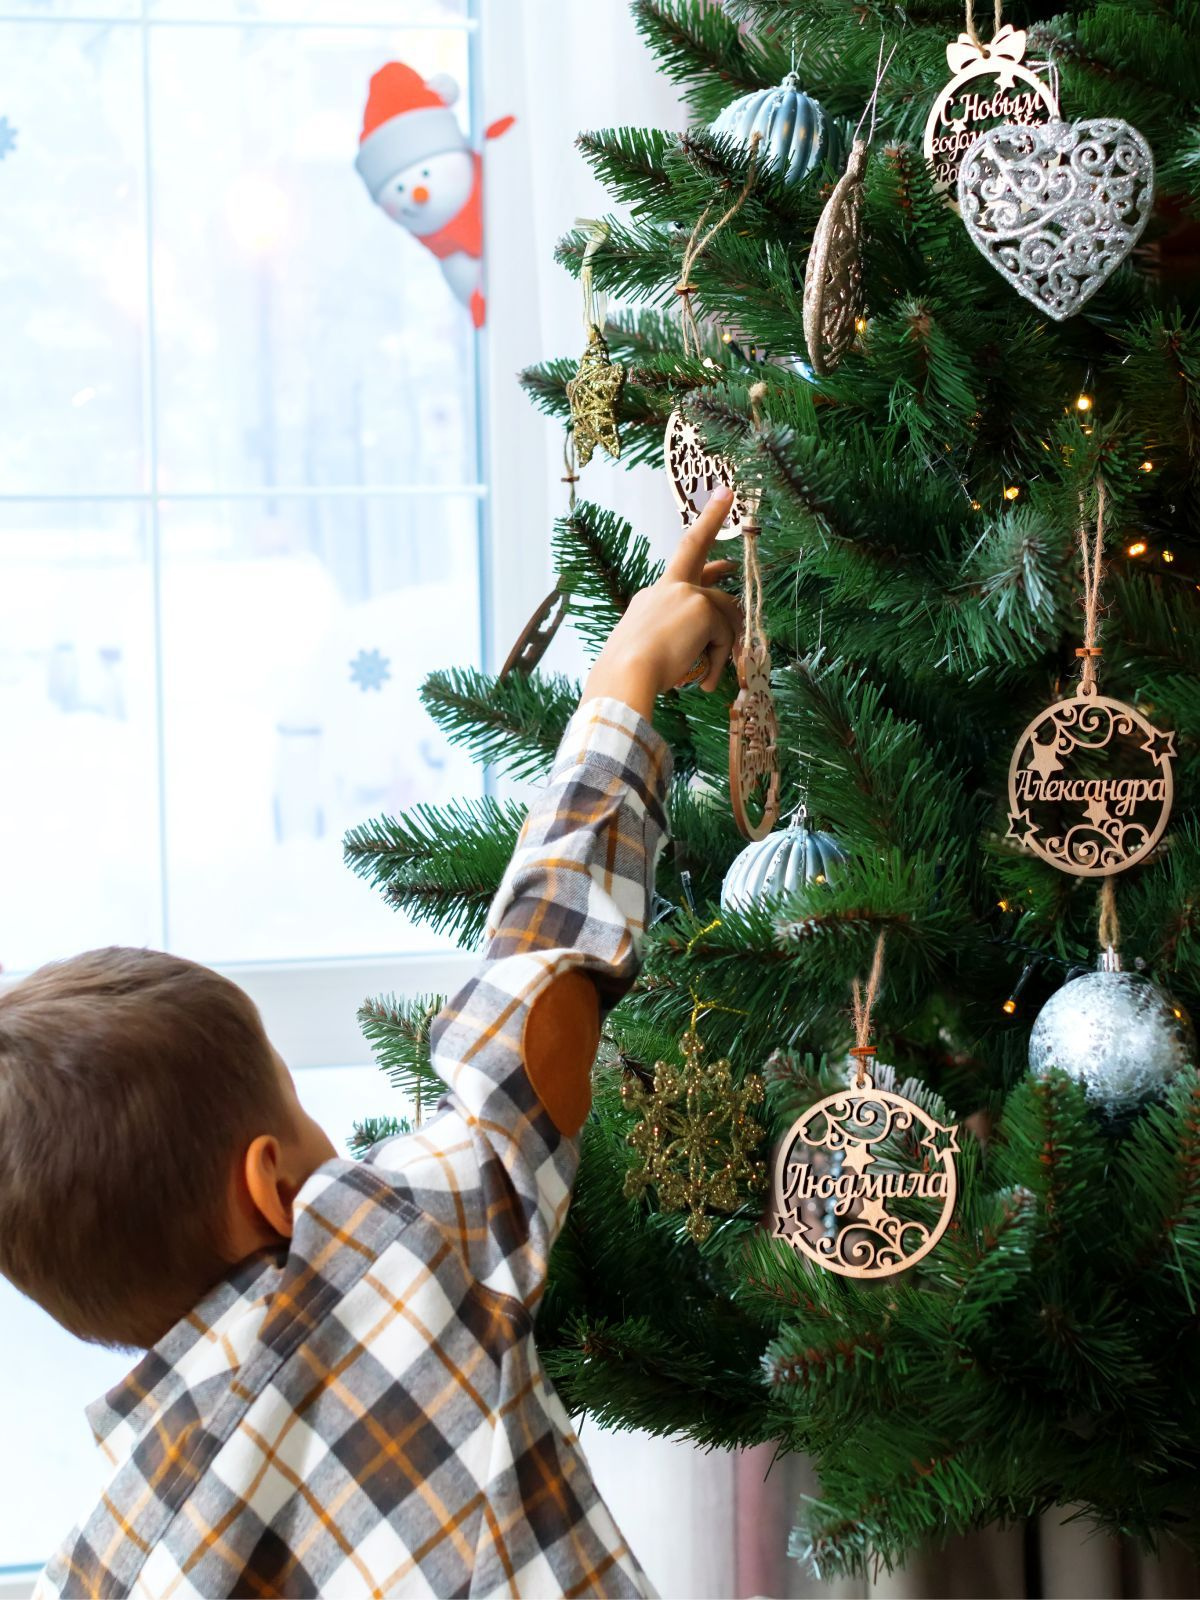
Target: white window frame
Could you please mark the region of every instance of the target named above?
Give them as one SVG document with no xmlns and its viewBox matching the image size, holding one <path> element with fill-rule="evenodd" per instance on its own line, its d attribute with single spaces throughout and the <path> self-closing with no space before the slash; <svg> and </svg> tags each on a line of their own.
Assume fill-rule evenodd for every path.
<svg viewBox="0 0 1200 1600">
<path fill-rule="evenodd" d="M 519 161 L 505 161 L 501 143 L 499 160 L 489 157 L 489 318 L 484 337 L 475 336 L 475 483 L 453 485 L 271 487 L 272 498 L 452 495 L 473 497 L 478 502 L 479 651 L 483 665 L 495 669 L 550 581 L 548 509 L 540 472 L 546 426 L 517 392 L 513 372 L 531 358 L 529 323 L 519 316 L 499 320 L 492 312 L 498 297 L 510 313 L 524 298 L 518 277 L 522 253 L 502 248 L 509 231 L 496 226 L 495 217 L 522 214 L 524 176 Z M 0 494 L 0 503 L 117 501 L 145 506 L 150 528 L 156 659 L 161 664 L 159 511 L 162 502 L 260 499 L 262 489 L 163 494 L 159 488 L 157 367 L 155 301 L 150 38 L 154 30 L 189 26 L 266 30 L 329 29 L 403 33 L 424 28 L 461 29 L 467 36 L 470 92 L 464 109 L 474 143 L 481 137 L 484 72 L 498 66 L 494 46 L 485 61 L 479 0 L 469 0 L 463 17 L 429 14 L 388 22 L 203 17 L 200 0 L 189 17 L 152 16 L 148 0 L 141 0 L 137 14 L 125 17 L 17 12 L 0 3 L 0 24 L 132 28 L 140 33 L 143 86 L 143 159 L 147 176 L 144 198 L 147 314 L 144 374 L 148 481 L 142 491 L 125 494 Z M 268 1033 L 292 1068 L 362 1065 L 371 1058 L 355 1017 L 362 1000 L 373 993 L 452 993 L 474 963 L 471 953 L 433 950 L 349 958 L 239 962 L 215 965 L 247 991 L 262 1013 Z M 168 929 L 167 824 L 161 784 L 158 841 L 162 926 Z M 161 757 L 165 721 L 161 680 L 156 686 L 158 743 Z M 510 110 L 516 83 L 506 78 L 503 110 Z M 502 21 L 485 0 L 489 33 Z M 20 973 L 0 977 L 0 990 L 19 980 Z M 495 792 L 494 776 L 485 771 L 484 792 Z"/>
</svg>

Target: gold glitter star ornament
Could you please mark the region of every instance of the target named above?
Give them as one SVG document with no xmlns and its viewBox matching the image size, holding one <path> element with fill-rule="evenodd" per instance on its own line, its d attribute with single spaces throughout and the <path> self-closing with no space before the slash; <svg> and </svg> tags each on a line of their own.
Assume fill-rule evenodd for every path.
<svg viewBox="0 0 1200 1600">
<path fill-rule="evenodd" d="M 626 1176 L 625 1193 L 635 1199 L 654 1187 L 661 1211 L 688 1212 L 687 1231 L 698 1244 L 710 1235 L 714 1223 L 709 1211 L 732 1212 L 742 1203 L 741 1189 L 757 1190 L 766 1186 L 765 1164 L 754 1156 L 766 1135 L 751 1109 L 763 1101 L 763 1080 L 756 1074 L 748 1074 L 740 1085 L 735 1083 L 729 1061 L 723 1057 L 710 1066 L 703 1063 L 704 1046 L 693 1028 L 679 1041 L 684 1065 L 656 1061 L 652 1089 L 631 1076 L 621 1085 L 624 1105 L 642 1114 L 628 1138 L 640 1161 Z"/>
<path fill-rule="evenodd" d="M 582 467 L 588 464 L 598 443 L 612 459 L 619 459 L 621 447 L 616 407 L 626 378 L 626 367 L 611 361 L 607 345 L 599 325 L 592 322 L 589 331 L 588 342 L 575 376 L 566 385 L 578 461 Z"/>
</svg>

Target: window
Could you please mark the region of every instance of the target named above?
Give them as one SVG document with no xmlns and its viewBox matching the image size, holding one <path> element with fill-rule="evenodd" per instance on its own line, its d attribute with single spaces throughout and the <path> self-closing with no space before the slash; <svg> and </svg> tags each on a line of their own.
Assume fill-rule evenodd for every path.
<svg viewBox="0 0 1200 1600">
<path fill-rule="evenodd" d="M 0 11 L 0 38 L 10 73 L 0 109 L 18 140 L 0 167 L 5 226 L 0 242 L 0 334 L 8 378 L 0 393 L 0 688 L 8 764 L 0 854 L 6 906 L 0 958 L 9 973 L 98 942 L 151 943 L 215 964 L 316 960 L 445 947 L 389 909 L 342 866 L 337 843 L 345 827 L 374 813 L 478 791 L 478 771 L 442 739 L 417 702 L 417 686 L 431 666 L 479 660 L 481 507 L 475 337 L 432 257 L 371 204 L 352 164 L 369 76 L 390 58 L 457 79 L 469 107 L 473 20 L 464 0 L 420 1 L 421 25 L 384 25 L 419 8 L 398 0 L 28 0 Z"/>
<path fill-rule="evenodd" d="M 474 0 L 0 0 L 0 349 L 0 715 L 7 770 L 0 810 L 0 963 L 7 975 L 103 942 L 161 945 L 228 971 L 258 1000 L 272 1037 L 298 1072 L 300 1095 L 340 1143 L 355 1117 L 400 1109 L 357 1033 L 355 1007 L 371 991 L 448 989 L 464 963 L 448 941 L 406 921 L 341 864 L 341 832 L 373 814 L 480 792 L 480 772 L 444 740 L 418 704 L 417 686 L 432 667 L 482 661 L 485 488 L 479 400 L 482 345 L 432 257 L 371 203 L 352 165 L 370 76 L 390 59 L 457 80 L 475 144 L 479 27 Z M 0 1358 L 7 1373 L 5 1450 L 0 1451 L 0 1588 L 39 1567 L 96 1487 L 82 1405 L 127 1370 L 128 1358 L 79 1346 L 0 1281 Z"/>
</svg>

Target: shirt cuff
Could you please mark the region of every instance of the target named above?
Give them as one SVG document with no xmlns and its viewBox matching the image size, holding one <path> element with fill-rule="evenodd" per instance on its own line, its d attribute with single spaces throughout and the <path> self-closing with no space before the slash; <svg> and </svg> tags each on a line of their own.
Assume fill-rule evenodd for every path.
<svg viewBox="0 0 1200 1600">
<path fill-rule="evenodd" d="M 656 803 L 656 809 L 664 803 L 673 769 L 673 755 L 669 746 L 650 721 L 624 702 L 611 697 L 596 697 L 579 706 L 571 718 L 561 740 L 550 776 L 552 782 L 582 764 L 604 767 L 629 782 L 645 804 Z"/>
</svg>

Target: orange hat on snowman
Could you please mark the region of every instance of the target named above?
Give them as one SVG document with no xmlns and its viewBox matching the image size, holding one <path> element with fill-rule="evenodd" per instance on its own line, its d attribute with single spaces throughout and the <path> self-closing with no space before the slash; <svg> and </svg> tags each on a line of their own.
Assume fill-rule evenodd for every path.
<svg viewBox="0 0 1200 1600">
<path fill-rule="evenodd" d="M 450 107 L 458 93 L 452 80 L 438 76 L 426 80 L 409 65 L 392 61 L 375 73 L 371 79 L 355 166 L 375 202 L 387 181 L 406 167 L 446 152 L 467 150 L 466 140 Z"/>
</svg>

